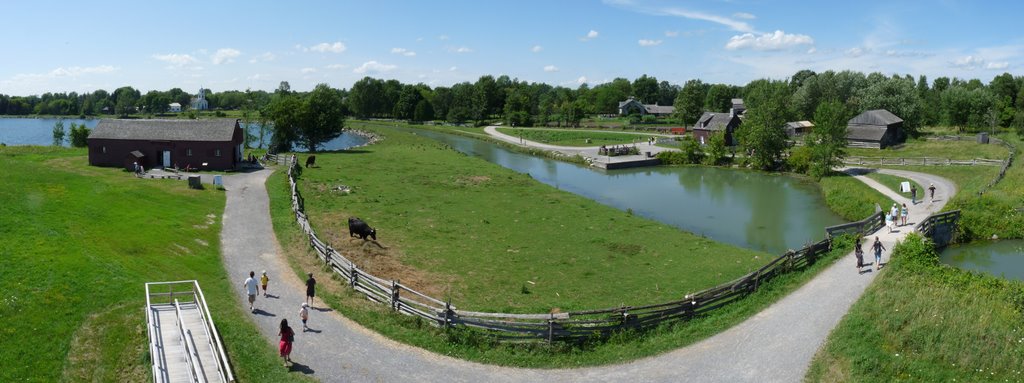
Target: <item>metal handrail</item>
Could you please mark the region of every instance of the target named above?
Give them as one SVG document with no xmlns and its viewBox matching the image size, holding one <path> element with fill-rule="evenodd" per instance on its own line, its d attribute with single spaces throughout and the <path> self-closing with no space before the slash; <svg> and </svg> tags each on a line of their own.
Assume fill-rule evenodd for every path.
<svg viewBox="0 0 1024 383">
<path fill-rule="evenodd" d="M 161 375 L 157 360 L 157 347 L 154 341 L 156 338 L 153 332 L 154 331 L 149 288 L 149 284 L 145 284 L 146 294 L 147 329 L 147 334 L 149 337 L 150 341 L 151 369 L 154 379 Z"/>
<path fill-rule="evenodd" d="M 190 349 L 190 345 L 186 336 L 184 325 L 182 321 L 179 302 L 175 299 L 174 303 L 176 320 L 176 324 L 182 344 L 182 349 L 183 347 L 185 361 L 189 368 L 190 376 L 192 382 L 199 382 L 201 367 L 199 372 L 194 363 Z"/>
<path fill-rule="evenodd" d="M 234 380 L 233 374 L 231 370 L 230 365 L 223 347 L 218 330 L 217 330 L 213 321 L 209 314 L 209 310 L 204 296 L 201 289 L 198 284 L 198 281 L 192 281 L 195 287 L 194 292 L 197 298 L 197 304 L 206 323 L 212 348 L 214 348 L 218 357 L 219 364 L 218 369 L 226 380 L 230 382 Z"/>
</svg>

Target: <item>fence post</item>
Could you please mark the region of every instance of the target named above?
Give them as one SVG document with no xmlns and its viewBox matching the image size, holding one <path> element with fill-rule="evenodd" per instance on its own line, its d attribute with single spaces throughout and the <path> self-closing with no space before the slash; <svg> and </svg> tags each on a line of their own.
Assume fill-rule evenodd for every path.
<svg viewBox="0 0 1024 383">
<path fill-rule="evenodd" d="M 351 265 L 350 263 L 350 287 L 355 288 L 357 283 L 358 275 L 358 270 L 354 264 L 353 262 Z"/>
<path fill-rule="evenodd" d="M 450 316 L 452 312 L 451 308 L 450 299 L 448 299 L 445 304 L 445 308 L 443 314 L 443 328 L 447 330 L 447 329 L 451 327 L 450 323 L 451 321 Z"/>
<path fill-rule="evenodd" d="M 553 341 L 554 327 L 554 314 L 550 314 L 550 318 L 548 321 L 548 331 L 547 342 L 550 343 Z"/>
<path fill-rule="evenodd" d="M 396 281 L 392 281 L 392 285 L 391 304 L 393 310 L 397 310 L 399 301 L 400 293 L 399 294 L 400 287 Z"/>
</svg>

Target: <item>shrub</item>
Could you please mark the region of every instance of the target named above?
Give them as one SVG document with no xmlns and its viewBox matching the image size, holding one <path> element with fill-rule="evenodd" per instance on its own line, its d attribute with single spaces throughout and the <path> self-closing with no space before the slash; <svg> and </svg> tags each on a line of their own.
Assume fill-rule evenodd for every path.
<svg viewBox="0 0 1024 383">
<path fill-rule="evenodd" d="M 789 169 L 794 172 L 807 174 L 810 169 L 812 153 L 810 148 L 806 146 L 802 146 L 796 148 L 791 151 L 789 156 L 786 161 Z"/>
</svg>

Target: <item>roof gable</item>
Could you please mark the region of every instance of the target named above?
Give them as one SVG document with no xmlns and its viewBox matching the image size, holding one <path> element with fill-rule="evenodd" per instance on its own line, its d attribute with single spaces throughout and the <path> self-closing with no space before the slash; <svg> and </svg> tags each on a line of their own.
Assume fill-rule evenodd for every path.
<svg viewBox="0 0 1024 383">
<path fill-rule="evenodd" d="M 739 121 L 738 117 L 729 113 L 704 112 L 694 126 L 694 129 L 711 130 L 723 130 L 729 127 L 733 123 Z"/>
<path fill-rule="evenodd" d="M 875 110 L 869 110 L 862 113 L 849 120 L 848 125 L 876 125 L 885 126 L 902 123 L 902 119 L 887 110 L 881 109 L 877 109 Z"/>
<path fill-rule="evenodd" d="M 220 142 L 232 142 L 237 121 L 229 119 L 195 120 L 114 120 L 105 119 L 100 121 L 90 134 L 89 139 L 143 140 L 158 141 L 197 141 Z"/>
<path fill-rule="evenodd" d="M 848 126 L 847 133 L 847 139 L 853 140 L 870 141 L 881 141 L 888 129 L 883 127 L 883 128 L 872 126 L 855 125 L 853 126 Z"/>
</svg>

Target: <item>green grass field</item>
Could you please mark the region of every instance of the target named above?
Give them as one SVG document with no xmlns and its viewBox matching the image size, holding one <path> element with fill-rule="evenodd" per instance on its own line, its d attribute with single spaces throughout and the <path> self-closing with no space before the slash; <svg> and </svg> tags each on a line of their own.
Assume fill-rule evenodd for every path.
<svg viewBox="0 0 1024 383">
<path fill-rule="evenodd" d="M 651 136 L 646 134 L 591 131 L 529 128 L 497 128 L 499 132 L 516 137 L 521 137 L 526 140 L 560 146 L 576 146 L 583 147 L 588 146 L 617 145 L 637 143 L 645 143 Z"/>
<path fill-rule="evenodd" d="M 927 196 L 927 185 L 922 185 L 914 181 L 902 177 L 874 172 L 866 174 L 866 176 L 884 185 L 893 191 L 909 199 L 912 196 L 910 192 L 900 192 L 900 186 L 902 182 L 911 182 L 912 186 L 916 187 L 917 193 L 917 200 L 920 201 Z"/>
<path fill-rule="evenodd" d="M 902 148 L 894 149 L 885 149 L 847 148 L 847 156 L 870 157 L 883 157 L 892 158 L 896 157 L 911 158 L 927 157 L 936 158 L 965 159 L 983 158 L 990 159 L 1005 159 L 1008 154 L 1006 147 L 995 144 L 978 144 L 977 142 L 968 140 L 954 141 L 927 140 L 921 139 L 908 139 Z"/>
<path fill-rule="evenodd" d="M 896 248 L 891 262 L 834 330 L 827 342 L 814 359 L 806 380 L 816 382 L 877 382 L 900 381 L 935 382 L 985 382 L 1021 381 L 1024 377 L 1024 295 L 1024 282 L 1010 282 L 993 277 L 965 272 L 939 264 L 934 250 L 917 236 L 912 236 Z"/>
<path fill-rule="evenodd" d="M 142 381 L 151 380 L 146 332 L 144 282 L 199 279 L 237 376 L 243 381 L 286 381 L 297 378 L 281 369 L 275 350 L 250 323 L 234 297 L 235 281 L 228 278 L 219 257 L 220 218 L 224 207 L 224 194 L 214 189 L 190 190 L 182 181 L 138 180 L 117 169 L 88 167 L 85 150 L 42 147 L 4 147 L 0 149 L 0 217 L 0 258 L 6 263 L 0 270 L 0 333 L 5 339 L 0 351 L 0 381 Z"/>
<path fill-rule="evenodd" d="M 861 220 L 875 213 L 875 205 L 885 208 L 894 202 L 886 196 L 845 173 L 834 173 L 831 175 L 823 178 L 819 181 L 827 204 L 829 208 L 845 219 L 851 221 Z"/>
</svg>

